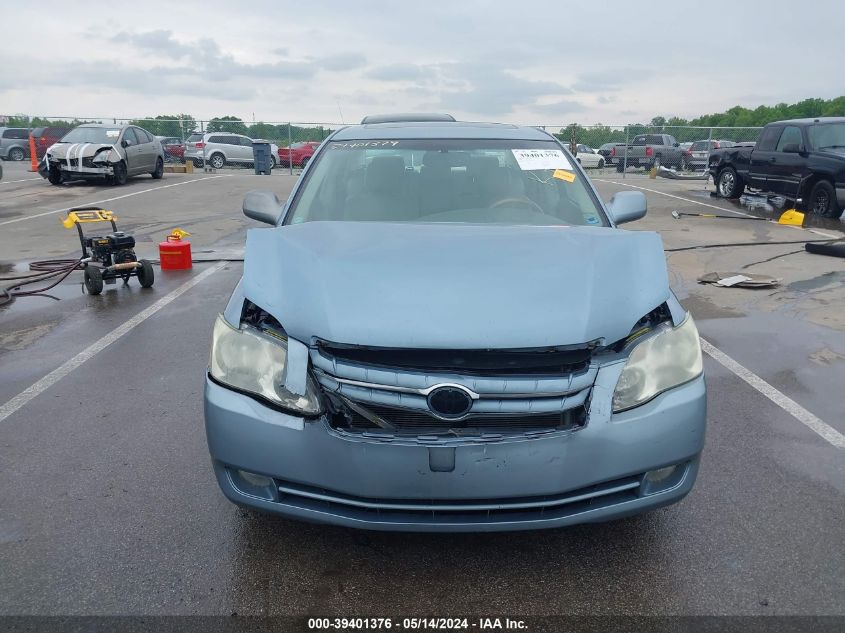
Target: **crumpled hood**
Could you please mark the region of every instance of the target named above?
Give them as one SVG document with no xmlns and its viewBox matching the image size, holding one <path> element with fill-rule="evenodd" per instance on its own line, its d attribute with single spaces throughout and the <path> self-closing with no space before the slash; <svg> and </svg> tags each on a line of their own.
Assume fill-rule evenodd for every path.
<svg viewBox="0 0 845 633">
<path fill-rule="evenodd" d="M 641 317 L 668 299 L 670 291 L 661 239 L 656 233 L 593 227 L 567 227 L 345 222 L 312 222 L 248 232 L 243 283 L 244 296 L 275 316 L 291 336 L 309 345 L 315 337 L 334 342 L 375 346 L 454 349 L 518 348 L 581 344 L 601 338 L 609 344 L 626 336 Z"/>
<path fill-rule="evenodd" d="M 121 156 L 123 155 L 120 146 L 106 143 L 56 143 L 46 151 L 52 158 L 63 159 L 69 158 L 75 161 L 81 158 L 93 157 L 102 149 L 110 149 L 115 151 Z"/>
</svg>

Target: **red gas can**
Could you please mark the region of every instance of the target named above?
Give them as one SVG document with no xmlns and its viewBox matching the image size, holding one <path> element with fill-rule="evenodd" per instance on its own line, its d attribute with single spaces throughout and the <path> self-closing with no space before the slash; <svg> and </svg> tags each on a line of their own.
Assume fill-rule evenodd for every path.
<svg viewBox="0 0 845 633">
<path fill-rule="evenodd" d="M 171 270 L 188 269 L 192 268 L 192 258 L 190 242 L 181 239 L 190 234 L 177 228 L 173 230 L 171 234 L 167 236 L 166 241 L 159 243 L 160 264 L 161 270 Z"/>
</svg>

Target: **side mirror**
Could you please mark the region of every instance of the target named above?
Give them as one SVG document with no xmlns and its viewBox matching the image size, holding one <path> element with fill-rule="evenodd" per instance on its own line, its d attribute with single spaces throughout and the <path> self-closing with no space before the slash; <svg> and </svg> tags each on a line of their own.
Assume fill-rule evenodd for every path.
<svg viewBox="0 0 845 633">
<path fill-rule="evenodd" d="M 673 146 L 675 147 L 679 147 L 680 145 L 680 143 L 676 142 L 675 142 Z"/>
<path fill-rule="evenodd" d="M 121 146 L 124 148 L 126 148 L 130 146 L 130 142 L 126 139 L 123 139 L 121 142 Z"/>
<path fill-rule="evenodd" d="M 800 153 L 803 151 L 801 147 L 798 143 L 787 143 L 782 147 L 782 152 L 787 153 Z"/>
<path fill-rule="evenodd" d="M 644 194 L 638 191 L 623 191 L 615 194 L 610 200 L 607 206 L 611 218 L 617 225 L 638 220 L 644 217 L 647 211 L 647 200 Z"/>
<path fill-rule="evenodd" d="M 268 191 L 259 190 L 248 192 L 244 199 L 242 207 L 244 215 L 257 221 L 275 226 L 281 218 L 283 209 L 282 204 L 276 196 L 276 195 Z"/>
</svg>

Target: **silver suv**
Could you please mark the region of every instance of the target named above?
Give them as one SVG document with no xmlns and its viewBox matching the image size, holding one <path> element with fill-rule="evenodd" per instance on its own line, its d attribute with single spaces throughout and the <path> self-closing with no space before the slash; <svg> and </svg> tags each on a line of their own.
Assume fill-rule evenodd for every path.
<svg viewBox="0 0 845 633">
<path fill-rule="evenodd" d="M 25 128 L 0 127 L 0 159 L 15 161 L 23 161 L 29 154 L 29 130 Z"/>
<path fill-rule="evenodd" d="M 733 147 L 735 142 L 724 140 L 700 140 L 692 143 L 689 149 L 691 156 L 689 160 L 689 165 L 693 167 L 698 167 L 705 168 L 708 162 L 710 151 L 716 149 Z"/>
<path fill-rule="evenodd" d="M 216 169 L 220 169 L 227 165 L 250 166 L 254 165 L 253 148 L 253 139 L 243 135 L 225 132 L 204 133 L 192 133 L 185 142 L 185 160 L 192 160 L 196 167 L 203 167 L 204 160 L 208 160 L 210 166 Z M 271 153 L 272 167 L 276 168 L 278 161 L 278 146 L 271 143 Z"/>
</svg>

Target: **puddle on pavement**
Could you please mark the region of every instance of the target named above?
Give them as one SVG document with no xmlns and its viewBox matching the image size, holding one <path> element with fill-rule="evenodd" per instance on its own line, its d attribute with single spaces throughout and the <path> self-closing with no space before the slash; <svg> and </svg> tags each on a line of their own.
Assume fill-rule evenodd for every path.
<svg viewBox="0 0 845 633">
<path fill-rule="evenodd" d="M 733 318 L 746 316 L 745 314 L 735 309 L 719 306 L 707 297 L 696 294 L 690 294 L 689 296 L 681 300 L 682 305 L 692 314 L 695 319 L 708 319 Z"/>
<path fill-rule="evenodd" d="M 845 272 L 841 271 L 832 271 L 807 280 L 801 280 L 793 282 L 786 286 L 790 290 L 804 292 L 821 288 L 831 284 L 841 283 L 845 283 Z"/>
<path fill-rule="evenodd" d="M 31 296 L 20 296 L 9 302 L 0 301 L 0 314 L 18 313 L 30 310 L 39 310 L 46 304 L 59 300 L 79 297 L 83 292 L 81 272 L 76 271 L 57 285 L 44 293 Z M 0 266 L 0 286 L 9 287 L 15 283 L 27 280 L 3 280 L 11 276 L 32 274 L 28 262 L 2 262 Z M 28 291 L 48 286 L 56 281 L 55 277 L 29 285 L 25 285 L 22 289 Z"/>
</svg>

